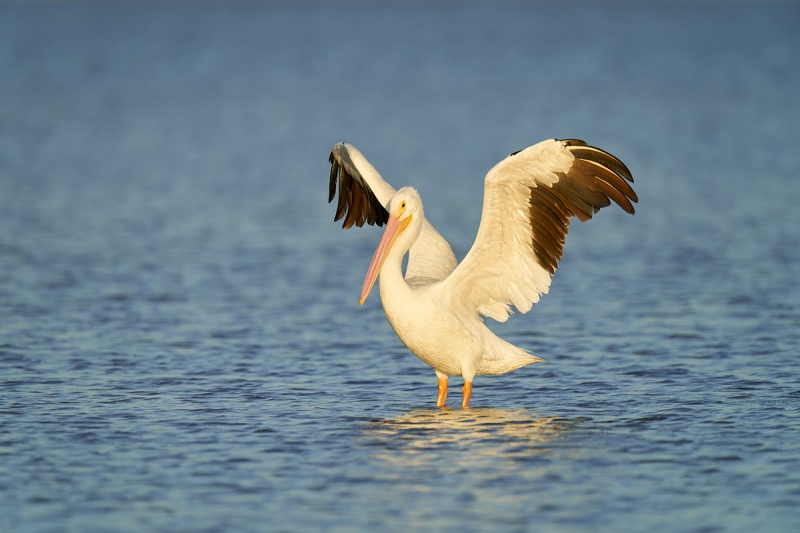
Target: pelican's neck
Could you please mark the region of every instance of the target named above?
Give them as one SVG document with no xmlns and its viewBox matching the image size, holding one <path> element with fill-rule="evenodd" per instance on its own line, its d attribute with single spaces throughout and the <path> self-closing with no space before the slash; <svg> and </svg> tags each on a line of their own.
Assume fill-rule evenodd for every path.
<svg viewBox="0 0 800 533">
<path fill-rule="evenodd" d="M 389 253 L 381 269 L 379 280 L 379 285 L 381 300 L 385 302 L 385 298 L 395 295 L 402 291 L 410 289 L 403 275 L 402 268 L 403 256 L 407 253 L 407 249 L 401 248 L 393 248 Z"/>
<path fill-rule="evenodd" d="M 404 257 L 419 237 L 422 222 L 424 216 L 421 212 L 414 215 L 409 224 L 401 232 L 387 252 L 386 258 L 380 272 L 380 279 L 379 283 L 381 298 L 386 311 L 386 298 L 396 300 L 410 294 L 410 288 L 403 275 L 402 263 Z"/>
</svg>

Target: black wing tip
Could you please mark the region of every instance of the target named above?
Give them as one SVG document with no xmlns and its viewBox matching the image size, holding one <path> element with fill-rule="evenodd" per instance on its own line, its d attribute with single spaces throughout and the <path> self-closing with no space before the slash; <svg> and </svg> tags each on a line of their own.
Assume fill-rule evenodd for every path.
<svg viewBox="0 0 800 533">
<path fill-rule="evenodd" d="M 567 147 L 574 146 L 587 146 L 587 143 L 585 141 L 578 139 L 556 139 L 556 141 L 564 143 Z"/>
<path fill-rule="evenodd" d="M 630 170 L 619 158 L 606 151 L 591 145 L 579 139 L 564 139 L 560 140 L 576 159 L 595 166 L 602 171 L 598 174 L 590 173 L 607 184 L 603 187 L 609 186 L 613 188 L 614 196 L 603 191 L 596 191 L 609 197 L 627 213 L 633 215 L 636 211 L 631 203 L 638 203 L 638 197 L 631 187 L 626 182 L 634 183 L 634 179 Z"/>
<path fill-rule="evenodd" d="M 329 203 L 335 199 L 338 185 L 339 199 L 335 215 L 334 222 L 343 219 L 342 229 L 348 229 L 354 225 L 361 227 L 365 224 L 383 226 L 388 220 L 389 216 L 386 210 L 369 187 L 350 157 L 347 143 L 339 142 L 334 145 L 328 158 L 331 165 L 329 188 Z"/>
<path fill-rule="evenodd" d="M 602 164 L 617 174 L 624 179 L 632 183 L 635 181 L 629 168 L 618 158 L 609 152 L 578 139 L 564 139 L 559 142 L 562 142 L 575 156 L 580 155 L 582 159 L 587 159 Z M 595 153 L 595 157 L 591 156 Z"/>
</svg>

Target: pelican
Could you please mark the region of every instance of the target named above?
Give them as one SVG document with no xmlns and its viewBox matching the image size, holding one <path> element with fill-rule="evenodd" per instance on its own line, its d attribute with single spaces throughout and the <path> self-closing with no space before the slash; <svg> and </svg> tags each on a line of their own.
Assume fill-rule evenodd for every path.
<svg viewBox="0 0 800 533">
<path fill-rule="evenodd" d="M 362 306 L 380 274 L 379 295 L 387 318 L 400 340 L 411 352 L 434 369 L 438 382 L 437 407 L 445 407 L 449 375 L 463 377 L 462 406 L 468 409 L 475 375 L 500 375 L 543 360 L 495 335 L 484 323 L 485 316 L 504 323 L 513 312 L 511 306 L 525 314 L 548 290 L 562 253 L 570 219 L 574 216 L 583 222 L 612 201 L 632 215 L 637 196 L 627 181 L 634 182 L 630 171 L 617 157 L 577 139 L 560 140 L 550 139 L 513 153 L 494 166 L 485 177 L 482 215 L 476 239 L 460 265 L 447 241 L 427 221 L 419 193 L 409 186 L 395 191 L 356 148 L 346 143 L 335 144 L 330 155 L 329 203 L 339 194 L 334 222 L 343 218 L 343 229 L 365 224 L 386 226 L 367 271 L 360 297 Z M 405 274 L 402 265 L 405 253 L 409 254 Z"/>
</svg>

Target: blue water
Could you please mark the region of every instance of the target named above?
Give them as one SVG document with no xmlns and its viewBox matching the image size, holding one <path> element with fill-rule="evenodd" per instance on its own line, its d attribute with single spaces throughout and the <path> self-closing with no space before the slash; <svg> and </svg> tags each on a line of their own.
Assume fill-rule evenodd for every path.
<svg viewBox="0 0 800 533">
<path fill-rule="evenodd" d="M 800 5 L 792 3 L 516 2 L 458 3 L 57 2 L 0 4 L 0 526 L 2 532 L 408 530 L 511 531 L 793 531 L 800 522 L 800 165 L 800 32 Z M 491 326 L 502 336 L 548 360 L 503 376 L 476 378 L 471 411 L 459 409 L 461 380 L 451 379 L 450 410 L 435 410 L 436 376 L 400 344 L 384 317 L 376 293 L 360 308 L 357 296 L 380 229 L 341 230 L 327 202 L 328 151 L 342 139 L 358 146 L 392 184 L 418 187 L 429 219 L 463 257 L 479 223 L 483 174 L 506 154 L 549 137 L 582 138 L 619 156 L 632 168 L 640 201 L 634 218 L 609 207 L 587 224 L 574 223 L 552 290 L 531 312 Z"/>
</svg>

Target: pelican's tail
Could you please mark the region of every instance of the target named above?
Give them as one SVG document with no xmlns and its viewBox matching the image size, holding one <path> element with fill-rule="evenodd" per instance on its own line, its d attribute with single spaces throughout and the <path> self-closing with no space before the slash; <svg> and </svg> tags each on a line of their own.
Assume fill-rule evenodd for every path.
<svg viewBox="0 0 800 533">
<path fill-rule="evenodd" d="M 547 361 L 531 354 L 525 350 L 511 344 L 499 338 L 495 337 L 499 344 L 491 354 L 487 354 L 481 362 L 478 372 L 481 375 L 497 375 L 507 373 L 527 365 L 534 363 L 543 363 Z"/>
</svg>

